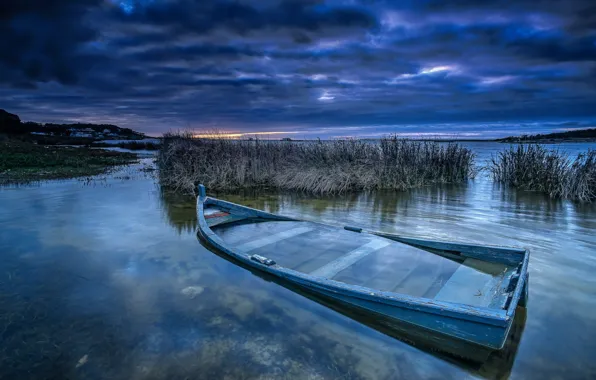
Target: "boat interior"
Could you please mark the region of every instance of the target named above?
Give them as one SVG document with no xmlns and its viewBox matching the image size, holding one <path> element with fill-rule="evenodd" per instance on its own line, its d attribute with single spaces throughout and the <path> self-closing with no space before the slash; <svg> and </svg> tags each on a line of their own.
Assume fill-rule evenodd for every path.
<svg viewBox="0 0 596 380">
<path fill-rule="evenodd" d="M 208 225 L 230 248 L 247 255 L 270 260 L 283 267 L 314 276 L 377 290 L 492 309 L 505 309 L 511 289 L 510 282 L 517 272 L 518 266 L 446 254 L 440 254 L 372 234 L 355 232 L 322 224 L 303 221 L 279 221 L 254 218 L 214 205 L 206 205 L 203 214 Z"/>
</svg>

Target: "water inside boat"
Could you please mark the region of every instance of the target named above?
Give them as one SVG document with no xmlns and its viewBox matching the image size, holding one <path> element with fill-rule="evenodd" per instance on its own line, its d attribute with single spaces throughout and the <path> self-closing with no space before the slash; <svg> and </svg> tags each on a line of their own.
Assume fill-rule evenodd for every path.
<svg viewBox="0 0 596 380">
<path fill-rule="evenodd" d="M 330 226 L 300 221 L 274 221 L 239 223 L 243 217 L 207 208 L 205 215 L 212 230 L 232 248 L 251 255 L 256 254 L 275 261 L 278 265 L 304 273 L 345 283 L 383 291 L 495 309 L 504 309 L 507 297 L 506 290 L 511 276 L 516 271 L 515 267 L 468 258 L 449 258 L 401 243 L 369 234 L 361 234 Z"/>
</svg>

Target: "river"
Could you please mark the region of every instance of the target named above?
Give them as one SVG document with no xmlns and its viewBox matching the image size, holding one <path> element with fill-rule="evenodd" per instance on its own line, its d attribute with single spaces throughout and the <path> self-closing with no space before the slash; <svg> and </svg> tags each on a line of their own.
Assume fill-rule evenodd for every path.
<svg viewBox="0 0 596 380">
<path fill-rule="evenodd" d="M 523 247 L 531 249 L 529 301 L 522 335 L 510 355 L 477 368 L 419 349 L 357 321 L 239 267 L 206 249 L 197 238 L 193 199 L 162 193 L 151 173 L 136 170 L 151 160 L 92 180 L 50 181 L 31 185 L 0 188 L 0 379 L 55 378 L 86 379 L 349 379 L 574 378 L 596 378 L 596 233 L 596 206 L 548 199 L 540 194 L 516 191 L 493 184 L 484 173 L 464 185 L 428 187 L 408 192 L 383 192 L 324 197 L 277 194 L 217 194 L 225 199 L 285 215 L 423 237 Z M 482 162 L 505 146 L 492 143 L 468 143 Z M 572 155 L 595 145 L 568 144 L 556 146 Z"/>
</svg>

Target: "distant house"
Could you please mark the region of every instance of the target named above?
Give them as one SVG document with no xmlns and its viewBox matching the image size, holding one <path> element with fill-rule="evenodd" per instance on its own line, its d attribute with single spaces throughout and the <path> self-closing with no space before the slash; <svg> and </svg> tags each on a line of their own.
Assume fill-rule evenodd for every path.
<svg viewBox="0 0 596 380">
<path fill-rule="evenodd" d="M 71 133 L 71 137 L 94 137 L 95 131 L 91 128 L 85 128 L 81 129 L 75 128 L 70 128 Z"/>
</svg>

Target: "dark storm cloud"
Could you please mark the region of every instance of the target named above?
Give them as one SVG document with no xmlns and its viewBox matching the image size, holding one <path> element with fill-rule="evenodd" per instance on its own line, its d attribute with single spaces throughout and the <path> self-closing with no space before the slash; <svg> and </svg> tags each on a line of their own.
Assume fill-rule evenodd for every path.
<svg viewBox="0 0 596 380">
<path fill-rule="evenodd" d="M 72 84 L 77 81 L 79 74 L 95 63 L 98 58 L 82 50 L 84 43 L 93 41 L 98 32 L 85 24 L 85 17 L 89 9 L 94 8 L 101 4 L 101 0 L 84 0 L 80 1 L 60 0 L 20 0 L 18 1 L 5 1 L 0 4 L 0 67 L 0 83 L 9 83 L 17 86 L 34 87 L 35 83 L 55 80 L 64 84 Z"/>
<path fill-rule="evenodd" d="M 486 13 L 499 14 L 506 14 L 513 17 L 517 16 L 526 17 L 537 19 L 548 17 L 556 20 L 559 26 L 563 27 L 568 31 L 576 32 L 582 34 L 596 31 L 596 4 L 591 0 L 576 0 L 570 1 L 548 0 L 519 0 L 515 1 L 499 0 L 484 0 L 480 6 L 478 1 L 470 0 L 449 1 L 437 0 L 415 2 L 417 10 L 425 10 L 428 12 L 466 12 L 478 14 Z"/>
<path fill-rule="evenodd" d="M 116 12 L 120 19 L 127 22 L 136 22 L 168 27 L 172 31 L 185 34 L 190 32 L 205 34 L 218 29 L 225 29 L 241 35 L 260 30 L 269 29 L 295 29 L 304 32 L 323 32 L 328 29 L 335 28 L 345 29 L 354 27 L 371 28 L 376 26 L 376 19 L 365 9 L 352 6 L 339 6 L 329 7 L 317 1 L 297 0 L 273 2 L 198 0 L 179 0 L 171 2 L 161 1 L 147 2 L 139 0 L 127 2 L 130 8 Z M 300 38 L 307 40 L 303 33 Z M 260 4 L 259 9 L 253 4 Z"/>
<path fill-rule="evenodd" d="M 525 129 L 564 128 L 564 121 L 587 123 L 596 117 L 596 10 L 591 1 L 458 1 L 447 3 L 442 1 L 378 2 L 336 1 L 110 0 L 30 0 L 0 5 L 0 34 L 10 37 L 0 40 L 0 107 L 20 114 L 25 119 L 45 121 L 68 120 L 111 122 L 153 133 L 186 126 L 242 131 L 295 131 L 312 136 L 376 135 L 393 131 L 412 133 L 420 123 L 419 132 L 499 135 L 512 133 L 515 125 Z"/>
</svg>

